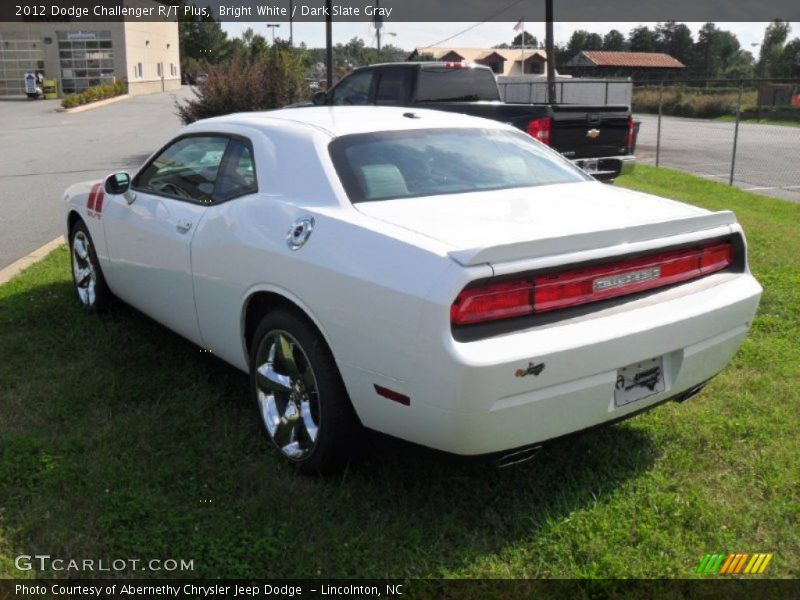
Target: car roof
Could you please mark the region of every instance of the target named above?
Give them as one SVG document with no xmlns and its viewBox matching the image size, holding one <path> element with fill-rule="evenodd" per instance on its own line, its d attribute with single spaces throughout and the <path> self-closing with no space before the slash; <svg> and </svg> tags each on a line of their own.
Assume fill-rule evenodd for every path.
<svg viewBox="0 0 800 600">
<path fill-rule="evenodd" d="M 441 111 L 404 107 L 348 106 L 321 106 L 309 107 L 286 108 L 272 111 L 237 113 L 196 122 L 189 128 L 202 130 L 204 123 L 216 126 L 230 124 L 265 130 L 274 128 L 282 123 L 305 126 L 310 131 L 321 131 L 333 137 L 361 133 L 442 128 L 454 128 L 511 129 L 508 125 L 486 119 Z"/>
</svg>

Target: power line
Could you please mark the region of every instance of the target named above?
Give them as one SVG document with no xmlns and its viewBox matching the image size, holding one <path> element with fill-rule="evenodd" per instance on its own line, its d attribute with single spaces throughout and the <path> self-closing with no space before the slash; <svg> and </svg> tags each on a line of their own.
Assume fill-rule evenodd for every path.
<svg viewBox="0 0 800 600">
<path fill-rule="evenodd" d="M 524 1 L 525 0 L 516 0 L 485 19 L 472 25 L 461 31 L 449 37 L 429 45 L 420 48 L 428 48 L 440 45 L 473 29 L 493 19 L 514 6 Z"/>
</svg>

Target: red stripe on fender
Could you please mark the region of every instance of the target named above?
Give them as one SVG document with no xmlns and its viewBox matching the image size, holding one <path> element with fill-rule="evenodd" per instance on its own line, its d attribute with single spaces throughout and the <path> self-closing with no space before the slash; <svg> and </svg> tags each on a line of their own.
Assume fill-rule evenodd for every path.
<svg viewBox="0 0 800 600">
<path fill-rule="evenodd" d="M 377 394 L 393 401 L 397 402 L 406 406 L 410 406 L 410 399 L 409 397 L 394 391 L 378 385 L 374 383 L 374 388 Z"/>
<path fill-rule="evenodd" d="M 99 184 L 94 184 L 91 189 L 89 196 L 88 195 L 87 207 L 89 211 L 94 211 L 95 209 L 96 196 L 98 188 L 99 188 Z"/>
<path fill-rule="evenodd" d="M 103 208 L 104 196 L 104 191 L 101 186 L 97 192 L 95 198 L 95 211 L 98 213 L 102 213 Z"/>
</svg>

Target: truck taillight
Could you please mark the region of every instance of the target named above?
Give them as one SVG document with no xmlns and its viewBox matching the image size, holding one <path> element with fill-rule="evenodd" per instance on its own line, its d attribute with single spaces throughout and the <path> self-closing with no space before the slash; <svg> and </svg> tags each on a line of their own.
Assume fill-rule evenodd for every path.
<svg viewBox="0 0 800 600">
<path fill-rule="evenodd" d="M 467 287 L 460 293 L 451 307 L 451 324 L 465 325 L 551 311 L 609 299 L 687 281 L 725 269 L 733 263 L 733 245 L 728 241 L 687 249 L 668 251 L 637 258 L 617 261 L 597 266 L 567 270 L 554 273 Z"/>
<path fill-rule="evenodd" d="M 544 144 L 550 145 L 551 140 L 552 120 L 549 116 L 532 120 L 528 123 L 527 130 L 528 134 Z"/>
<path fill-rule="evenodd" d="M 634 123 L 632 115 L 630 115 L 628 120 L 626 142 L 626 150 L 630 153 L 633 147 L 634 137 Z"/>
</svg>

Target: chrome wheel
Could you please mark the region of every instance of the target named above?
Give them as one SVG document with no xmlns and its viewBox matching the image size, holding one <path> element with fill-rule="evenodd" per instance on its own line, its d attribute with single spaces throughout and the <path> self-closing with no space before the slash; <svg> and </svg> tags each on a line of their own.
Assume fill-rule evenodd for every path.
<svg viewBox="0 0 800 600">
<path fill-rule="evenodd" d="M 305 351 L 291 334 L 282 330 L 273 330 L 262 339 L 256 352 L 255 369 L 256 392 L 261 415 L 270 436 L 277 447 L 291 460 L 302 461 L 314 451 L 319 434 L 320 421 L 320 407 L 317 380 Z"/>
<path fill-rule="evenodd" d="M 73 235 L 72 248 L 72 261 L 73 277 L 77 293 L 80 300 L 86 307 L 93 307 L 96 301 L 97 275 L 95 266 L 92 261 L 91 250 L 91 244 L 87 235 L 84 231 L 79 230 Z"/>
</svg>

